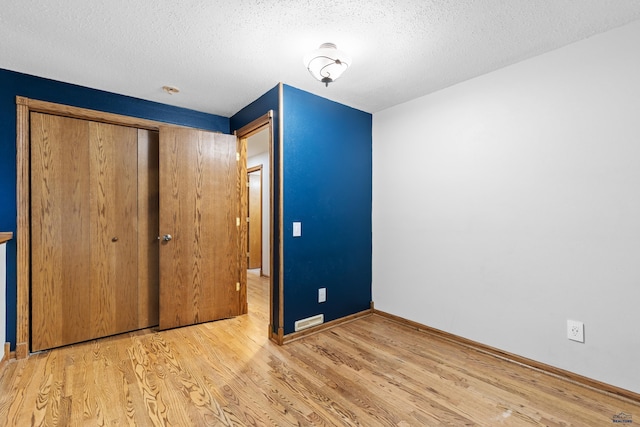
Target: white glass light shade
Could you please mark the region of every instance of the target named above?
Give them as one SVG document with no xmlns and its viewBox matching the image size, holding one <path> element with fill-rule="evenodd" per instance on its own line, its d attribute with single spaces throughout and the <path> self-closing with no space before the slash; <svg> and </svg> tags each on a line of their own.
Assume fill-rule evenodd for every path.
<svg viewBox="0 0 640 427">
<path fill-rule="evenodd" d="M 331 43 L 324 43 L 317 49 L 306 55 L 303 59 L 305 65 L 313 77 L 322 82 L 327 86 L 331 82 L 335 81 L 351 64 L 351 57 L 343 51 L 338 50 L 335 44 Z"/>
</svg>

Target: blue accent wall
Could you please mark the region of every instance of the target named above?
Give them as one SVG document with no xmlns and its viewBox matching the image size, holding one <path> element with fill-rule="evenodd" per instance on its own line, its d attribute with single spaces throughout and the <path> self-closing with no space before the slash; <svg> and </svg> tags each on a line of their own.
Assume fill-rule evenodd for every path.
<svg viewBox="0 0 640 427">
<path fill-rule="evenodd" d="M 284 196 L 284 334 L 293 333 L 296 320 L 323 313 L 326 322 L 369 309 L 372 296 L 371 286 L 372 276 L 372 115 L 325 99 L 284 84 L 283 114 L 284 118 Z M 302 237 L 292 237 L 292 224 L 295 220 L 302 222 Z M 318 304 L 318 288 L 327 288 L 327 302 Z"/>
<path fill-rule="evenodd" d="M 280 263 L 279 236 L 280 230 L 278 218 L 280 213 L 280 203 L 279 184 L 280 180 L 279 143 L 279 84 L 231 117 L 230 122 L 230 127 L 232 132 L 236 131 L 241 128 L 266 114 L 271 110 L 273 111 L 272 125 L 273 127 L 273 167 L 271 170 L 274 175 L 273 198 L 273 203 L 271 216 L 273 220 L 273 228 L 270 233 L 273 237 L 273 264 L 270 269 L 271 278 L 273 285 L 273 291 L 271 295 L 271 304 L 273 324 L 271 325 L 273 333 L 277 334 L 279 326 L 279 291 Z"/>
<path fill-rule="evenodd" d="M 230 127 L 230 119 L 224 117 L 148 101 L 19 73 L 0 69 L 0 231 L 12 231 L 16 234 L 16 108 L 15 97 L 20 96 L 107 112 L 159 121 L 173 124 L 229 133 Z M 14 238 L 7 245 L 7 339 L 15 349 L 16 317 L 16 242 Z"/>
<path fill-rule="evenodd" d="M 15 97 L 19 96 L 226 133 L 238 129 L 272 110 L 274 114 L 274 230 L 273 301 L 273 333 L 283 326 L 285 334 L 293 333 L 295 320 L 323 313 L 326 322 L 369 309 L 371 297 L 372 115 L 325 99 L 283 84 L 284 100 L 279 100 L 279 86 L 275 87 L 230 118 L 213 115 L 0 69 L 0 231 L 16 231 L 16 110 Z M 7 244 L 7 340 L 15 348 L 16 316 L 16 239 Z M 282 101 L 284 110 L 283 177 L 279 176 L 279 106 Z M 284 325 L 278 325 L 278 281 L 282 275 L 284 282 Z M 279 199 L 284 196 L 284 241 L 279 243 Z M 302 237 L 292 238 L 292 221 L 302 221 Z M 317 303 L 317 292 L 320 287 L 327 287 L 327 303 Z M 280 271 L 279 244 L 283 245 L 284 269 Z M 284 195 L 279 194 L 280 178 L 284 179 Z"/>
</svg>

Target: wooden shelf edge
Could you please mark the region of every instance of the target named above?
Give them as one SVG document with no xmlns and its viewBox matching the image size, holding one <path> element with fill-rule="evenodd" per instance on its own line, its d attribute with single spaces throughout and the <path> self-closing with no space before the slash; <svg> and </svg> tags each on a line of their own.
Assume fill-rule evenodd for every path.
<svg viewBox="0 0 640 427">
<path fill-rule="evenodd" d="M 0 244 L 4 243 L 12 239 L 13 237 L 13 232 L 0 232 Z"/>
</svg>

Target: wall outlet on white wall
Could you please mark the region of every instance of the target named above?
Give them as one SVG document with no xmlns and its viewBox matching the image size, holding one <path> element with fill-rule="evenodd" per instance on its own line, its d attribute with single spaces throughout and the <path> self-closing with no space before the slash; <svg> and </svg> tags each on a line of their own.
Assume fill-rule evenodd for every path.
<svg viewBox="0 0 640 427">
<path fill-rule="evenodd" d="M 583 322 L 579 321 L 571 320 L 567 320 L 567 335 L 568 339 L 579 342 L 584 343 L 584 326 Z"/>
</svg>

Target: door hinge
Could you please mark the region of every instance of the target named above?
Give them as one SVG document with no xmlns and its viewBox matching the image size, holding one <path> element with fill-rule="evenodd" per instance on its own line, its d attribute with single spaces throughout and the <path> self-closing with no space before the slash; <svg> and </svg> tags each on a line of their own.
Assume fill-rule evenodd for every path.
<svg viewBox="0 0 640 427">
<path fill-rule="evenodd" d="M 246 220 L 247 223 L 251 222 L 250 221 L 250 217 L 247 217 Z"/>
<path fill-rule="evenodd" d="M 240 291 L 240 282 L 237 282 L 236 285 L 236 291 Z"/>
<path fill-rule="evenodd" d="M 250 257 L 250 252 L 247 252 L 247 255 L 245 256 Z"/>
<path fill-rule="evenodd" d="M 240 225 L 240 219 L 238 216 L 236 219 L 236 226 L 239 227 Z"/>
<path fill-rule="evenodd" d="M 240 153 L 238 152 L 236 152 L 236 161 L 240 161 Z"/>
</svg>

